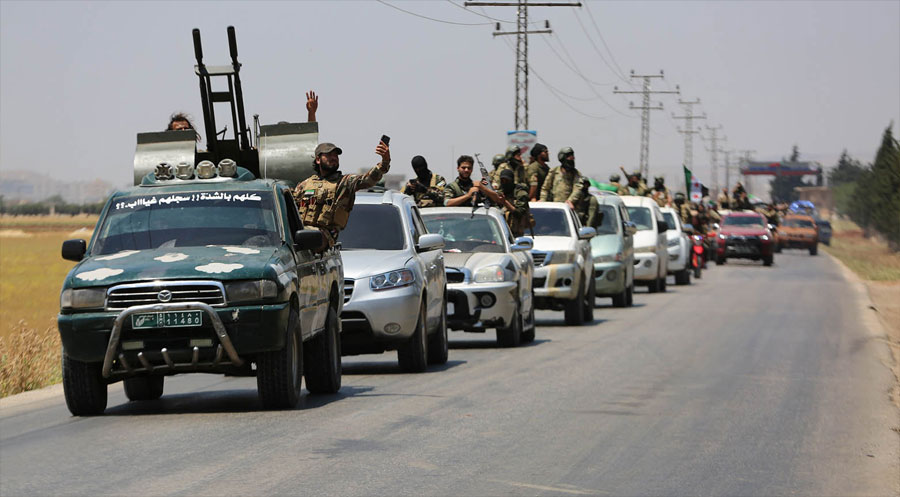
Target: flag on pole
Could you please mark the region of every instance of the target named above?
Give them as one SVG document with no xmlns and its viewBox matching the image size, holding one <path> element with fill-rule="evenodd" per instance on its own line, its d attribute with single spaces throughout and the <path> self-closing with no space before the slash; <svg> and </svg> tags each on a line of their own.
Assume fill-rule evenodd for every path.
<svg viewBox="0 0 900 497">
<path fill-rule="evenodd" d="M 685 184 L 687 192 L 686 193 L 690 194 L 691 186 L 692 172 L 685 166 L 687 165 L 683 165 L 683 167 L 685 178 Z"/>
</svg>

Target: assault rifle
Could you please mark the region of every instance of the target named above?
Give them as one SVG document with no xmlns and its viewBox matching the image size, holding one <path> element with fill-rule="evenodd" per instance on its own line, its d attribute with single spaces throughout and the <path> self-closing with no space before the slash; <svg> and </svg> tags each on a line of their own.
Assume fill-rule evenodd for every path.
<svg viewBox="0 0 900 497">
<path fill-rule="evenodd" d="M 474 156 L 479 166 L 480 171 L 482 175 L 482 180 L 487 182 L 487 186 L 489 189 L 493 189 L 490 182 L 490 175 L 480 158 L 479 154 L 475 152 Z M 487 197 L 483 196 L 479 193 L 477 193 L 473 199 L 473 207 L 471 217 L 474 217 L 480 199 L 486 209 L 490 207 L 490 201 Z"/>
</svg>

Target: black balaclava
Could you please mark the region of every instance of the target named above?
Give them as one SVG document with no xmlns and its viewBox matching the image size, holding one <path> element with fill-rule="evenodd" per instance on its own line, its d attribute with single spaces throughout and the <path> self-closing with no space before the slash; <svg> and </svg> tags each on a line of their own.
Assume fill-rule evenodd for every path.
<svg viewBox="0 0 900 497">
<path fill-rule="evenodd" d="M 417 178 L 419 182 L 426 183 L 430 181 L 431 177 L 431 173 L 428 168 L 427 162 L 425 158 L 418 155 L 413 157 L 411 161 L 412 167 L 416 174 Z"/>
<path fill-rule="evenodd" d="M 508 169 L 504 169 L 500 174 L 500 185 L 504 195 L 508 197 L 511 196 L 514 191 L 515 187 L 515 176 L 512 170 Z M 505 178 L 510 181 L 505 182 L 502 180 Z"/>
</svg>

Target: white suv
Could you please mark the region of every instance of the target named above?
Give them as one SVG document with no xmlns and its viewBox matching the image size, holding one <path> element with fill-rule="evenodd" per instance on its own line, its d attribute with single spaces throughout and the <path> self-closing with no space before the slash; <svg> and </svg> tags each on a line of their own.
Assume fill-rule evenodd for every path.
<svg viewBox="0 0 900 497">
<path fill-rule="evenodd" d="M 634 237 L 634 278 L 635 284 L 647 285 L 650 293 L 662 292 L 666 291 L 666 280 L 668 268 L 667 238 L 665 234 L 668 228 L 656 201 L 649 197 L 637 196 L 622 196 L 631 222 L 635 224 L 638 230 Z"/>
</svg>

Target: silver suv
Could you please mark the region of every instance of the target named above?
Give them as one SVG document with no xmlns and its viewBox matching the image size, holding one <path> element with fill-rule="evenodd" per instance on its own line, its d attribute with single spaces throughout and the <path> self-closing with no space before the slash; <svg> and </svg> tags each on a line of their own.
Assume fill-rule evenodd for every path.
<svg viewBox="0 0 900 497">
<path fill-rule="evenodd" d="M 443 255 L 444 240 L 440 234 L 429 234 L 412 198 L 394 191 L 358 194 L 347 225 L 340 235 L 341 251 L 344 264 L 344 306 L 341 314 L 342 332 L 342 355 L 355 355 L 397 350 L 400 368 L 408 372 L 423 372 L 428 364 L 444 364 L 448 358 L 448 345 L 445 302 L 447 289 Z"/>
</svg>

